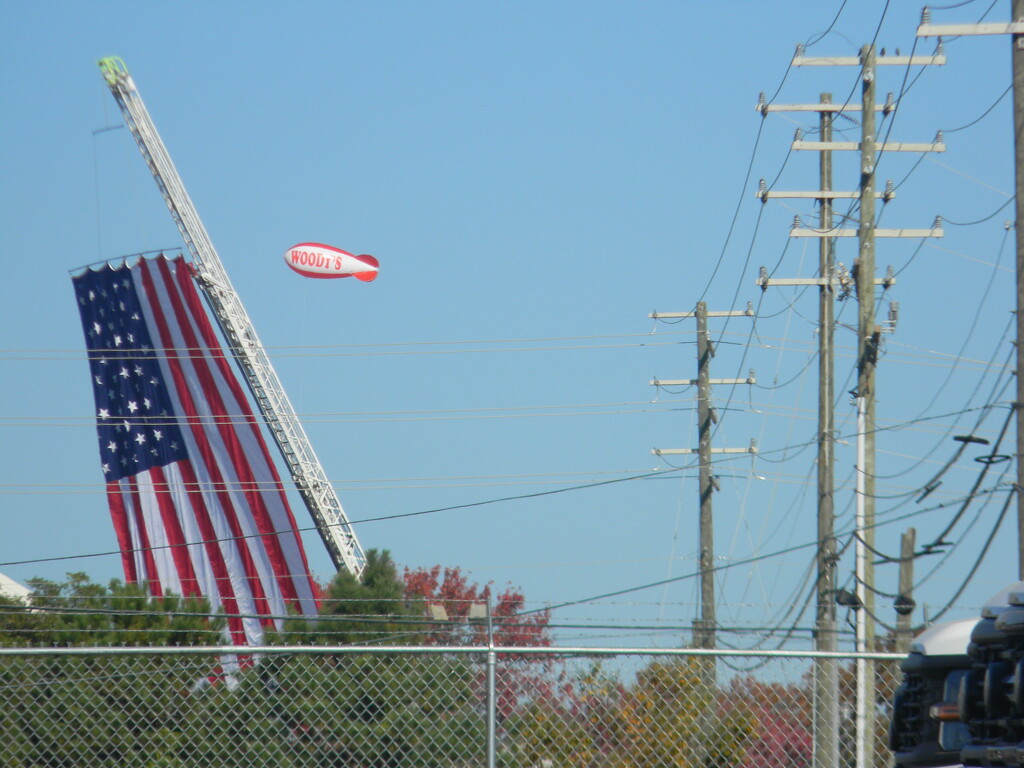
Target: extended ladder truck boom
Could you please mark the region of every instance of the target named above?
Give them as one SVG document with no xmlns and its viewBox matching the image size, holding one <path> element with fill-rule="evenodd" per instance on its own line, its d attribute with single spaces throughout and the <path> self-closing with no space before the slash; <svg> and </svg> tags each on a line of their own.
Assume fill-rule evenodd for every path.
<svg viewBox="0 0 1024 768">
<path fill-rule="evenodd" d="M 114 97 L 192 257 L 198 283 L 213 311 L 253 395 L 337 569 L 345 569 L 357 576 L 363 571 L 365 556 L 335 492 L 330 484 L 244 308 L 224 268 L 123 61 L 114 57 L 100 60 L 99 65 L 105 80 Z"/>
</svg>

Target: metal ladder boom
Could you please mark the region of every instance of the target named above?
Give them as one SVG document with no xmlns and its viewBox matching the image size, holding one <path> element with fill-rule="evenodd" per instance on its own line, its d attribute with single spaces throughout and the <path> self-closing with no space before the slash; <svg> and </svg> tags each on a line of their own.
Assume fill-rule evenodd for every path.
<svg viewBox="0 0 1024 768">
<path fill-rule="evenodd" d="M 365 556 L 337 495 L 330 483 L 260 341 L 239 297 L 232 285 L 211 241 L 132 80 L 122 60 L 112 57 L 100 60 L 99 64 L 105 80 L 112 93 L 193 259 L 197 281 L 212 309 L 264 418 L 337 569 L 345 569 L 357 576 L 363 571 Z"/>
</svg>

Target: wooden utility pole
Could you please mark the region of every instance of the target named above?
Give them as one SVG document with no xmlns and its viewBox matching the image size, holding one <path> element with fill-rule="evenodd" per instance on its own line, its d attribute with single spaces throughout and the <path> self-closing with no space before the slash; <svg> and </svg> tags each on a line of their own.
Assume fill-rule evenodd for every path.
<svg viewBox="0 0 1024 768">
<path fill-rule="evenodd" d="M 758 284 L 763 288 L 772 285 L 819 285 L 819 406 L 818 437 L 818 570 L 815 650 L 836 651 L 834 503 L 834 373 L 833 350 L 834 305 L 837 289 L 847 293 L 852 282 L 835 260 L 834 237 L 859 237 L 859 252 L 868 246 L 871 261 L 862 270 L 863 258 L 858 258 L 857 294 L 871 303 L 860 305 L 859 322 L 867 315 L 872 335 L 877 331 L 874 321 L 874 286 L 890 287 L 895 281 L 891 274 L 879 280 L 874 277 L 874 237 L 942 237 L 938 223 L 929 229 L 874 229 L 875 198 L 893 199 L 891 185 L 879 193 L 874 182 L 876 151 L 942 152 L 944 147 L 939 138 L 928 144 L 893 142 L 878 143 L 875 134 L 875 112 L 888 113 L 897 107 L 890 96 L 882 106 L 875 100 L 874 69 L 877 65 L 907 66 L 945 64 L 945 57 L 939 52 L 930 56 L 876 56 L 866 49 L 857 57 L 807 57 L 799 45 L 792 66 L 860 66 L 865 73 L 861 104 L 832 105 L 830 94 L 822 94 L 820 104 L 769 105 L 762 95 L 756 108 L 765 116 L 772 111 L 819 112 L 819 141 L 805 141 L 799 131 L 791 149 L 819 151 L 820 190 L 816 192 L 783 192 L 768 190 L 763 181 L 758 195 L 764 202 L 773 197 L 816 199 L 819 205 L 819 228 L 808 228 L 795 221 L 790 237 L 819 237 L 819 277 L 815 279 L 770 279 L 762 266 Z M 836 664 L 824 657 L 815 663 L 814 768 L 830 768 L 838 763 L 838 688 Z M 860 188 L 854 192 L 832 191 L 832 154 L 834 150 L 860 151 L 862 172 Z M 861 111 L 863 124 L 861 142 L 833 141 L 832 128 L 834 113 Z M 833 199 L 859 199 L 862 219 L 857 230 L 834 226 L 832 212 Z M 873 443 L 858 446 L 858 502 L 874 497 L 873 472 L 864 457 L 873 450 Z M 858 355 L 858 392 L 873 391 L 873 363 L 869 386 L 861 387 L 861 376 L 869 374 L 862 361 L 874 359 L 878 336 L 859 333 L 859 340 L 869 339 L 870 355 Z M 858 711 L 858 732 L 864 734 L 872 732 L 866 713 L 874 693 L 860 690 L 862 706 Z M 871 583 L 871 573 L 863 573 L 867 549 L 858 541 L 858 585 Z M 865 766 L 874 742 L 858 742 L 858 765 Z M 873 526 L 864 526 L 862 516 L 858 514 L 858 535 L 873 541 Z M 865 649 L 868 626 L 858 631 L 858 651 Z M 867 667 L 861 662 L 859 680 L 868 680 Z M 868 416 L 858 395 L 858 415 Z M 861 425 L 858 431 L 865 436 L 872 431 Z M 868 488 L 860 484 L 871 475 Z M 866 611 L 860 610 L 858 620 L 865 618 Z M 875 419 L 871 402 L 871 424 Z M 865 147 L 870 154 L 865 164 Z"/>
<path fill-rule="evenodd" d="M 651 452 L 656 455 L 683 455 L 697 453 L 699 464 L 699 497 L 700 501 L 699 524 L 701 591 L 701 617 L 693 622 L 693 643 L 696 647 L 710 649 L 716 647 L 715 577 L 712 496 L 718 485 L 712 469 L 712 453 L 756 453 L 754 445 L 744 449 L 712 448 L 711 441 L 714 425 L 717 421 L 717 415 L 711 403 L 712 384 L 755 384 L 756 380 L 753 373 L 745 379 L 712 379 L 710 375 L 710 362 L 714 355 L 714 348 L 709 338 L 707 322 L 709 317 L 754 316 L 752 307 L 739 311 L 708 312 L 705 302 L 699 302 L 693 313 L 651 313 L 651 318 L 697 318 L 697 345 L 698 379 L 651 380 L 651 386 L 687 386 L 696 384 L 698 388 L 698 447 L 696 451 L 689 449 L 655 449 Z"/>
<path fill-rule="evenodd" d="M 707 322 L 709 317 L 755 316 L 751 305 L 744 311 L 708 312 L 705 302 L 698 302 L 694 313 L 651 313 L 651 318 L 697 318 L 698 379 L 666 380 L 651 380 L 653 386 L 685 386 L 697 384 L 698 390 L 698 449 L 653 449 L 652 454 L 660 455 L 698 454 L 700 511 L 699 518 L 701 609 L 700 618 L 693 621 L 692 644 L 701 649 L 714 649 L 717 644 L 717 628 L 715 606 L 715 576 L 712 499 L 717 483 L 712 467 L 712 453 L 756 453 L 753 441 L 748 449 L 711 448 L 711 439 L 717 416 L 711 400 L 712 384 L 755 384 L 756 380 L 752 370 L 747 379 L 711 379 L 710 362 L 714 355 L 714 347 L 709 338 Z M 712 704 L 701 707 L 696 719 L 698 738 L 693 746 L 692 765 L 706 764 L 710 749 L 708 737 L 712 727 Z M 699 660 L 698 673 L 701 687 L 707 695 L 706 701 L 714 703 L 717 684 L 717 671 L 714 657 L 709 656 Z"/>
<path fill-rule="evenodd" d="M 700 301 L 696 307 L 698 374 L 698 441 L 700 509 L 699 513 L 701 592 L 701 616 L 698 646 L 702 648 L 714 648 L 716 644 L 716 620 L 714 578 L 714 550 L 712 500 L 711 436 L 714 416 L 711 405 L 710 362 L 712 349 L 708 333 L 706 304 Z"/>
<path fill-rule="evenodd" d="M 837 197 L 853 198 L 853 194 L 833 192 L 832 149 L 820 149 L 819 154 L 819 187 L 817 198 L 819 209 L 819 228 L 824 235 L 819 240 L 819 278 L 815 280 L 769 278 L 764 268 L 757 282 L 763 290 L 772 285 L 799 285 L 814 282 L 819 287 L 818 356 L 819 367 L 817 481 L 817 609 L 815 627 L 815 650 L 830 652 L 838 650 L 836 626 L 835 589 L 836 548 L 834 534 L 834 304 L 838 282 L 835 272 L 834 240 L 826 235 L 833 227 L 833 200 Z M 814 705 L 813 710 L 814 768 L 832 768 L 839 764 L 839 723 L 838 666 L 835 658 L 821 657 L 814 661 Z M 830 93 L 822 93 L 819 106 L 819 138 L 822 145 L 832 143 L 834 114 L 845 107 L 832 104 Z M 775 197 L 803 197 L 811 193 L 769 191 L 763 183 L 758 195 L 764 203 Z M 765 104 L 765 113 L 772 110 Z"/>
<path fill-rule="evenodd" d="M 815 650 L 831 652 L 838 650 L 836 628 L 835 585 L 836 547 L 834 535 L 834 306 L 835 294 L 832 279 L 834 268 L 834 238 L 824 237 L 819 240 L 819 275 L 826 279 L 819 288 L 819 360 L 817 486 L 817 599 L 815 631 Z M 814 709 L 814 766 L 818 768 L 839 764 L 839 739 L 838 716 L 839 708 L 837 663 L 835 659 L 821 658 L 815 662 L 815 696 L 819 705 Z M 819 155 L 819 186 L 822 193 L 832 192 L 832 152 L 824 149 Z M 826 232 L 833 228 L 832 198 L 824 194 L 819 201 L 819 228 Z M 819 137 L 822 142 L 831 142 L 834 113 L 822 111 L 819 115 Z M 831 93 L 822 93 L 820 99 L 823 104 L 831 104 Z"/>
<path fill-rule="evenodd" d="M 858 255 L 854 269 L 858 303 L 858 381 L 856 394 L 858 445 L 857 474 L 857 535 L 864 543 L 857 549 L 856 586 L 861 609 L 857 614 L 857 652 L 874 651 L 874 565 L 866 549 L 874 549 L 875 469 L 875 367 L 879 334 L 875 321 L 875 182 L 876 146 L 875 125 L 875 50 L 873 44 L 861 48 L 862 122 L 860 157 L 860 221 L 858 231 Z M 863 659 L 857 658 L 857 767 L 864 768 L 874 751 L 874 708 L 875 690 L 873 668 Z"/>
<path fill-rule="evenodd" d="M 910 528 L 901 536 L 901 547 L 899 569 L 899 583 L 896 601 L 897 620 L 896 625 L 895 652 L 904 654 L 908 653 L 910 644 L 913 634 L 911 614 L 915 604 L 912 598 L 916 533 L 916 529 Z"/>
</svg>

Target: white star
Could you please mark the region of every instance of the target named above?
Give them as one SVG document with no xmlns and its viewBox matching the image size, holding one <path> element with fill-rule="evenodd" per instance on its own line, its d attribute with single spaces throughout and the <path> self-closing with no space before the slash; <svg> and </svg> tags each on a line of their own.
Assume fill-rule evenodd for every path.
<svg viewBox="0 0 1024 768">
<path fill-rule="evenodd" d="M 117 448 L 117 446 L 115 442 L 111 441 L 108 445 L 107 447 L 110 452 L 116 452 Z"/>
<path fill-rule="evenodd" d="M 118 375 L 119 375 L 123 378 L 128 378 L 129 376 L 129 372 L 126 368 L 122 367 Z"/>
<path fill-rule="evenodd" d="M 98 375 L 94 377 L 94 380 L 97 385 L 102 385 L 103 383 L 102 378 Z"/>
<path fill-rule="evenodd" d="M 110 415 L 108 409 L 100 409 L 98 414 L 99 418 L 104 419 L 108 419 Z"/>
<path fill-rule="evenodd" d="M 138 406 L 136 402 L 134 401 L 129 401 L 127 405 L 128 408 L 131 413 L 134 413 L 137 409 L 138 411 Z"/>
<path fill-rule="evenodd" d="M 90 301 L 94 300 L 96 295 L 94 291 L 90 290 L 88 293 L 88 297 Z"/>
<path fill-rule="evenodd" d="M 146 442 L 145 434 L 140 432 L 134 439 L 139 445 L 141 445 Z"/>
<path fill-rule="evenodd" d="M 120 346 L 122 343 L 122 339 L 120 335 L 115 334 L 113 339 L 115 346 Z"/>
<path fill-rule="evenodd" d="M 128 420 L 124 420 L 123 423 L 123 427 L 125 431 L 130 431 L 130 423 Z"/>
<path fill-rule="evenodd" d="M 93 325 L 93 329 L 95 334 L 99 334 L 102 330 L 102 328 L 98 322 L 94 322 Z"/>
<path fill-rule="evenodd" d="M 162 440 L 162 431 L 160 430 L 154 430 L 154 438 L 158 441 Z"/>
<path fill-rule="evenodd" d="M 151 402 L 148 398 L 144 398 L 143 402 L 143 406 L 148 410 L 151 406 Z"/>
<path fill-rule="evenodd" d="M 102 466 L 102 470 L 104 474 L 106 474 L 110 472 L 110 468 L 109 464 L 105 463 Z"/>
<path fill-rule="evenodd" d="M 144 371 L 143 370 L 140 366 L 136 365 L 134 369 L 134 371 L 135 375 L 140 376 L 142 375 Z"/>
</svg>

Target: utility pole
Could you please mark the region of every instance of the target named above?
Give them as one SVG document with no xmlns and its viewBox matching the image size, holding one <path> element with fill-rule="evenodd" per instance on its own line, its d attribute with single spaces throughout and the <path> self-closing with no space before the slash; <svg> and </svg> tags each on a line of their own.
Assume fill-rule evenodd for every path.
<svg viewBox="0 0 1024 768">
<path fill-rule="evenodd" d="M 836 626 L 835 591 L 836 546 L 834 535 L 834 348 L 834 302 L 837 288 L 843 289 L 835 272 L 834 240 L 824 235 L 819 241 L 819 278 L 815 280 L 771 279 L 764 267 L 757 282 L 764 291 L 771 285 L 801 285 L 817 283 L 819 290 L 818 353 L 819 371 L 817 451 L 817 610 L 815 628 L 815 650 L 829 652 L 838 650 Z M 839 727 L 838 664 L 834 658 L 823 657 L 815 660 L 814 681 L 814 768 L 831 768 L 839 764 Z M 833 188 L 831 149 L 821 149 L 819 153 L 819 189 L 816 197 L 819 209 L 819 229 L 826 234 L 833 228 L 832 207 L 836 197 L 854 198 L 856 193 L 834 193 Z M 819 106 L 819 139 L 826 145 L 831 142 L 834 116 L 844 106 L 832 104 L 830 93 L 822 93 Z M 757 195 L 764 204 L 771 198 L 807 197 L 812 193 L 768 190 L 763 180 Z M 763 104 L 762 115 L 774 110 L 771 105 Z"/>
<path fill-rule="evenodd" d="M 858 231 L 858 257 L 854 269 L 858 303 L 858 381 L 856 394 L 858 446 L 857 473 L 857 535 L 863 545 L 856 548 L 856 591 L 862 608 L 857 615 L 857 651 L 873 652 L 875 631 L 874 566 L 868 551 L 875 548 L 874 514 L 875 506 L 875 368 L 880 331 L 875 325 L 875 204 L 874 195 L 876 162 L 875 107 L 875 47 L 869 44 L 861 49 L 862 69 L 862 123 L 860 157 L 860 219 Z M 874 751 L 874 710 L 875 690 L 873 668 L 858 658 L 857 667 L 857 766 L 867 766 Z"/>
<path fill-rule="evenodd" d="M 711 649 L 716 647 L 716 623 L 714 579 L 715 575 L 712 500 L 713 492 L 718 489 L 718 482 L 712 471 L 712 453 L 757 453 L 754 444 L 745 449 L 711 448 L 711 439 L 714 426 L 717 422 L 717 414 L 711 403 L 711 388 L 713 384 L 756 384 L 753 372 L 745 379 L 711 379 L 710 374 L 710 363 L 715 351 L 708 334 L 707 321 L 709 317 L 754 316 L 752 307 L 739 311 L 708 312 L 704 302 L 699 302 L 693 313 L 651 313 L 651 318 L 697 318 L 697 345 L 698 379 L 654 380 L 649 383 L 654 386 L 688 386 L 696 384 L 698 388 L 698 447 L 695 451 L 691 449 L 652 449 L 654 455 L 683 455 L 697 453 L 699 462 L 699 487 L 700 509 L 699 525 L 701 589 L 701 616 L 693 622 L 693 643 L 697 648 Z"/>
<path fill-rule="evenodd" d="M 819 361 L 817 483 L 817 568 L 815 640 L 815 650 L 833 652 L 838 650 L 836 627 L 835 586 L 836 547 L 834 532 L 834 290 L 831 277 L 834 270 L 834 239 L 826 237 L 819 240 L 819 276 L 829 279 L 819 287 Z M 814 679 L 815 696 L 820 705 L 814 708 L 814 767 L 839 766 L 838 690 L 838 662 L 833 658 L 816 659 Z M 819 227 L 825 232 L 833 227 L 832 199 L 826 195 L 832 190 L 832 153 L 824 149 L 819 156 L 819 187 L 823 194 L 819 202 Z M 834 113 L 822 111 L 819 115 L 819 138 L 824 142 L 831 142 Z M 823 104 L 831 104 L 831 93 L 822 93 L 820 99 Z"/>
<path fill-rule="evenodd" d="M 858 415 L 870 416 L 870 421 L 858 419 L 858 533 L 857 562 L 858 596 L 864 609 L 858 611 L 858 651 L 872 650 L 874 629 L 869 615 L 874 613 L 873 569 L 867 558 L 866 544 L 873 544 L 873 522 L 869 524 L 865 509 L 873 516 L 874 455 L 873 430 L 863 425 L 874 422 L 874 403 L 866 404 L 860 393 L 874 392 L 873 365 L 865 369 L 865 361 L 873 361 L 878 339 L 874 321 L 874 296 L 876 284 L 887 288 L 895 281 L 891 274 L 880 280 L 875 278 L 874 238 L 942 236 L 937 223 L 929 230 L 875 229 L 875 198 L 892 199 L 894 194 L 890 183 L 883 192 L 876 191 L 874 181 L 877 150 L 925 152 L 945 150 L 940 137 L 930 144 L 891 142 L 880 145 L 875 134 L 875 112 L 888 113 L 896 108 L 891 95 L 881 107 L 875 100 L 875 67 L 879 64 L 903 66 L 946 63 L 941 53 L 925 57 L 876 57 L 872 46 L 865 47 L 858 57 L 808 58 L 800 45 L 793 60 L 793 66 L 862 66 L 862 97 L 860 105 L 832 106 L 830 94 L 822 94 L 820 105 L 768 105 L 762 95 L 757 108 L 765 116 L 772 111 L 817 111 L 819 115 L 819 141 L 805 141 L 798 130 L 791 149 L 819 151 L 820 192 L 778 192 L 766 189 L 764 182 L 757 195 L 765 202 L 772 197 L 817 198 L 819 205 L 819 229 L 801 227 L 798 217 L 789 235 L 793 237 L 819 237 L 819 277 L 815 279 L 770 279 L 762 266 L 759 286 L 818 284 L 819 292 L 818 541 L 818 608 L 815 638 L 816 651 L 837 650 L 835 619 L 835 578 L 833 434 L 833 332 L 834 322 L 833 301 L 837 287 L 847 294 L 852 282 L 841 265 L 836 269 L 833 238 L 858 236 L 859 253 L 855 268 L 859 304 L 858 345 L 872 354 L 858 354 Z M 838 687 L 836 665 L 823 658 L 815 665 L 814 768 L 838 765 Z M 858 661 L 857 766 L 866 767 L 873 752 L 873 676 L 862 659 Z M 856 192 L 832 192 L 832 150 L 858 150 L 861 154 L 861 182 Z M 862 134 L 860 142 L 836 142 L 832 136 L 832 116 L 839 111 L 861 111 Z M 833 228 L 832 201 L 838 198 L 859 199 L 861 215 L 859 229 Z M 862 330 L 865 317 L 870 320 L 870 335 Z"/>
<path fill-rule="evenodd" d="M 911 614 L 915 605 L 912 597 L 916 533 L 916 529 L 911 528 L 902 534 L 899 570 L 899 583 L 896 601 L 897 620 L 896 625 L 895 652 L 904 654 L 908 653 L 913 632 L 912 627 Z"/>
<path fill-rule="evenodd" d="M 1011 35 L 1011 51 L 1015 179 L 1016 293 L 1016 371 L 1017 385 L 1015 402 L 1017 479 L 1015 485 L 1017 497 L 1018 551 L 1018 579 L 1024 580 L 1024 351 L 1024 256 L 1024 0 L 1011 0 L 1011 21 L 1007 23 L 948 24 L 932 25 L 928 8 L 923 9 L 921 23 L 917 30 L 917 37 L 947 37 L 963 35 Z"/>
<path fill-rule="evenodd" d="M 698 449 L 653 449 L 652 453 L 660 456 L 698 453 L 700 513 L 699 517 L 701 612 L 700 618 L 693 621 L 692 637 L 694 647 L 711 650 L 717 646 L 717 627 L 715 607 L 715 572 L 712 503 L 713 492 L 718 489 L 718 482 L 712 470 L 712 453 L 756 453 L 754 440 L 747 449 L 723 448 L 716 449 L 711 446 L 713 429 L 718 419 L 710 397 L 712 384 L 755 384 L 754 371 L 745 379 L 711 379 L 710 362 L 716 352 L 709 338 L 707 323 L 709 317 L 755 316 L 752 305 L 741 311 L 708 312 L 705 302 L 698 302 L 694 313 L 651 313 L 651 318 L 697 318 L 698 379 L 663 380 L 655 379 L 649 383 L 654 386 L 690 386 L 696 384 L 698 388 Z M 709 702 L 714 702 L 717 683 L 716 659 L 709 656 L 700 659 L 698 669 L 700 684 Z M 703 738 L 699 738 L 693 746 L 691 764 L 700 766 L 707 762 L 710 747 Z M 697 732 L 702 736 L 710 733 L 712 713 L 708 706 L 702 706 L 697 717 Z"/>
</svg>

